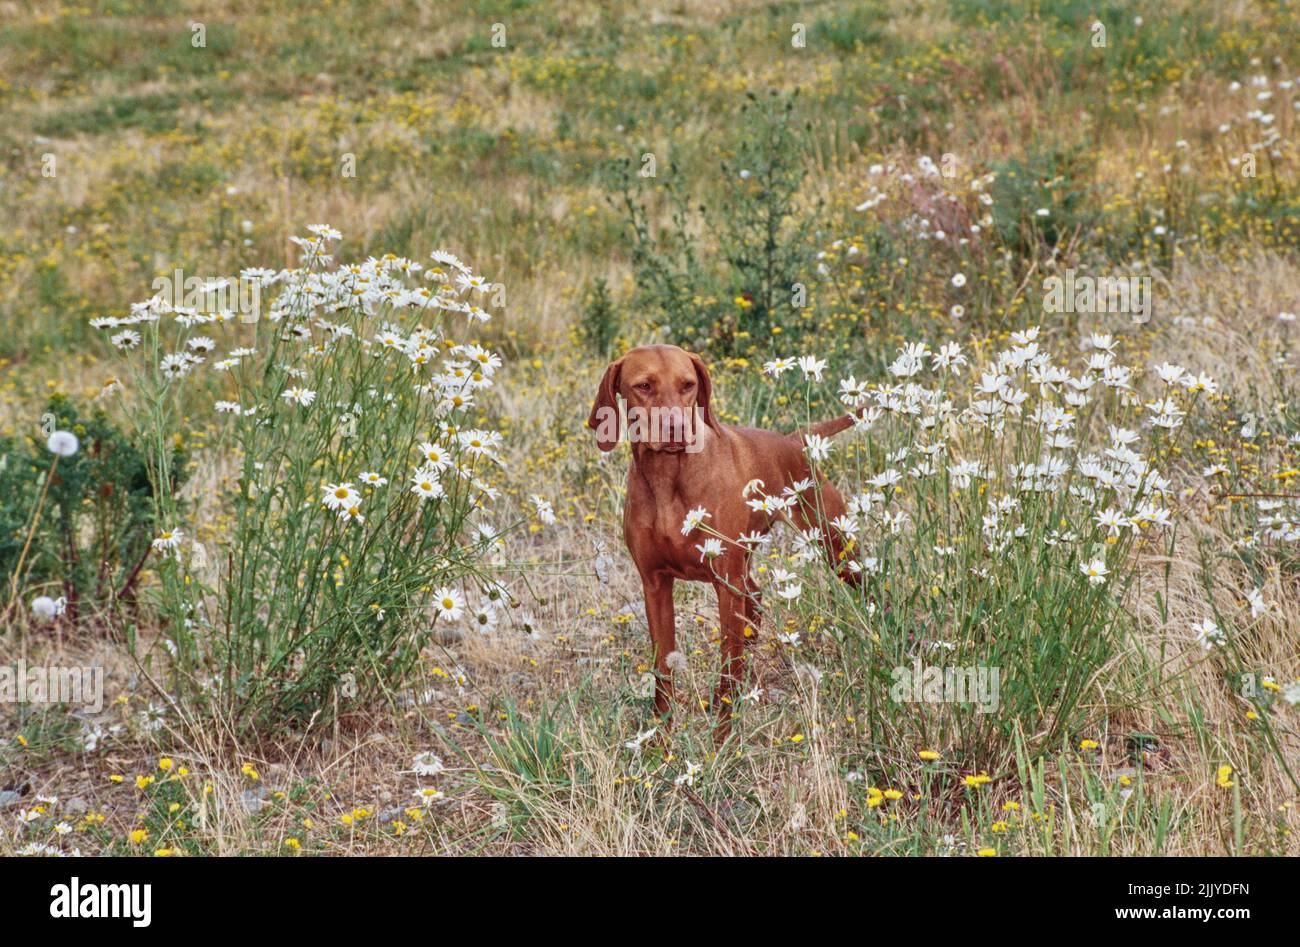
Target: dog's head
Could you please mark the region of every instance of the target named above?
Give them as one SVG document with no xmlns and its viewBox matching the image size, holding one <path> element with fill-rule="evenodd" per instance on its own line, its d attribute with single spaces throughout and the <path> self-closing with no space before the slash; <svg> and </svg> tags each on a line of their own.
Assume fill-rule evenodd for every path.
<svg viewBox="0 0 1300 947">
<path fill-rule="evenodd" d="M 711 384 L 707 368 L 699 356 L 672 345 L 651 345 L 635 348 L 608 366 L 598 387 L 588 426 L 596 432 L 598 446 L 603 451 L 612 450 L 625 432 L 630 441 L 643 443 L 651 450 L 670 452 L 689 450 L 703 437 L 697 421 L 717 430 L 717 423 L 711 407 Z M 627 432 L 622 431 L 618 404 L 620 396 L 626 403 Z"/>
</svg>

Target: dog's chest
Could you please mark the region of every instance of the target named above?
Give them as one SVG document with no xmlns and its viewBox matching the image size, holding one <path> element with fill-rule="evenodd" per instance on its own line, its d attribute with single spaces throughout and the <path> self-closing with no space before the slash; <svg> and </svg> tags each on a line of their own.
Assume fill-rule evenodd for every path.
<svg viewBox="0 0 1300 947">
<path fill-rule="evenodd" d="M 736 547 L 725 542 L 757 527 L 738 487 L 731 483 L 735 478 L 728 475 L 728 456 L 703 454 L 690 457 L 646 457 L 630 471 L 624 515 L 624 534 L 628 547 L 640 569 L 663 569 L 680 578 L 711 582 L 714 567 L 722 564 L 717 558 L 706 560 L 705 544 L 720 535 L 724 540 L 722 555 L 729 561 Z M 683 526 L 688 524 L 688 516 L 693 525 L 684 535 Z"/>
<path fill-rule="evenodd" d="M 679 552 L 691 544 L 682 533 L 682 527 L 692 507 L 687 497 L 671 483 L 660 484 L 653 488 L 634 479 L 629 483 L 628 498 L 624 512 L 624 524 L 629 546 L 650 545 L 666 553 Z"/>
<path fill-rule="evenodd" d="M 625 513 L 625 520 L 630 528 L 643 535 L 654 540 L 657 545 L 676 547 L 683 538 L 681 528 L 690 509 L 684 501 L 676 496 L 657 495 L 650 493 L 645 501 L 630 504 Z"/>
</svg>

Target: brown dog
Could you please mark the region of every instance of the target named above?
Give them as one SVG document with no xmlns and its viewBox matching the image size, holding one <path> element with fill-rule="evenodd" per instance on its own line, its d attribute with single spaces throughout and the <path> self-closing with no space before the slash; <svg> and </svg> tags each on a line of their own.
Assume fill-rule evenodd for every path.
<svg viewBox="0 0 1300 947">
<path fill-rule="evenodd" d="M 624 537 L 641 577 L 656 669 L 655 709 L 665 720 L 672 700 L 672 671 L 668 658 L 675 650 L 674 581 L 678 579 L 712 583 L 718 596 L 723 667 L 712 705 L 719 716 L 715 737 L 720 744 L 730 731 L 731 705 L 742 677 L 746 642 L 760 624 L 760 597 L 749 570 L 750 549 L 737 538 L 765 534 L 782 514 L 775 515 L 747 506 L 745 491 L 755 481 L 762 481 L 761 492 L 773 497 L 812 474 L 803 449 L 806 434 L 832 435 L 853 425 L 849 414 L 791 434 L 723 425 L 713 416 L 709 372 L 699 356 L 670 345 L 640 346 L 606 368 L 587 425 L 597 432 L 599 449 L 609 452 L 624 435 L 633 445 L 624 512 Z M 803 501 L 788 514 L 799 529 L 819 528 L 830 563 L 846 581 L 857 581 L 844 556 L 844 537 L 829 522 L 845 512 L 844 500 L 832 485 L 821 479 L 819 490 L 803 490 Z M 702 507 L 709 511 L 705 526 L 724 537 L 722 553 L 706 562 L 698 547 L 707 537 L 701 528 L 682 534 L 687 512 Z M 625 399 L 628 425 L 611 428 L 609 418 L 618 416 L 618 397 Z M 655 415 L 654 408 L 665 423 L 638 426 L 637 419 Z"/>
</svg>

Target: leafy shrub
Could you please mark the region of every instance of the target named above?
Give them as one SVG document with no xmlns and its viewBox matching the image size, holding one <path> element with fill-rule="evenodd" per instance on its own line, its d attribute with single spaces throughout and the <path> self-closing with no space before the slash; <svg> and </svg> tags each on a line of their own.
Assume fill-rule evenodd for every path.
<svg viewBox="0 0 1300 947">
<path fill-rule="evenodd" d="M 101 407 L 87 413 L 65 395 L 51 397 L 42 420 L 42 431 L 69 430 L 81 442 L 75 455 L 61 458 L 50 476 L 52 457 L 42 437 L 0 438 L 0 452 L 6 460 L 0 471 L 0 571 L 12 578 L 22 562 L 17 584 L 26 589 L 50 587 L 50 594 L 66 599 L 65 614 L 70 621 L 103 613 L 121 598 L 132 599 L 139 571 L 156 531 L 154 491 L 145 458 L 127 434 L 111 422 Z M 179 489 L 184 478 L 184 451 L 173 446 L 171 493 Z M 50 477 L 48 490 L 42 490 L 46 476 Z M 29 531 L 32 541 L 23 557 Z"/>
<path fill-rule="evenodd" d="M 773 93 L 767 97 L 747 96 L 726 161 L 721 162 L 722 184 L 718 205 L 711 211 L 704 203 L 693 206 L 675 166 L 669 168 L 662 191 L 669 217 L 667 226 L 656 226 L 653 210 L 640 185 L 645 181 L 629 162 L 622 165 L 620 188 L 623 209 L 633 236 L 633 263 L 640 305 L 662 319 L 674 342 L 722 353 L 754 350 L 798 307 L 807 304 L 812 252 L 808 237 L 814 209 L 802 207 L 800 191 L 805 177 L 808 151 L 807 130 L 798 125 L 794 98 Z M 716 249 L 708 255 L 719 262 L 707 265 L 696 248 L 702 230 L 708 232 Z"/>
<path fill-rule="evenodd" d="M 863 5 L 835 12 L 814 22 L 811 27 L 809 42 L 813 44 L 826 43 L 841 53 L 853 53 L 882 43 L 885 38 L 883 26 L 889 16 L 883 11 Z"/>
<path fill-rule="evenodd" d="M 1040 257 L 1042 247 L 1057 247 L 1082 233 L 1088 236 L 1100 214 L 1099 202 L 1093 200 L 1092 190 L 1085 182 L 1092 180 L 1092 165 L 1096 160 L 1083 149 L 1084 148 L 1032 150 L 1022 159 L 1012 159 L 992 164 L 997 176 L 993 187 L 994 205 L 994 225 L 1001 242 L 1028 262 Z"/>
<path fill-rule="evenodd" d="M 619 327 L 619 317 L 609 293 L 606 279 L 598 278 L 589 289 L 579 324 L 579 332 L 583 340 L 594 353 L 602 357 L 608 356 Z"/>
</svg>

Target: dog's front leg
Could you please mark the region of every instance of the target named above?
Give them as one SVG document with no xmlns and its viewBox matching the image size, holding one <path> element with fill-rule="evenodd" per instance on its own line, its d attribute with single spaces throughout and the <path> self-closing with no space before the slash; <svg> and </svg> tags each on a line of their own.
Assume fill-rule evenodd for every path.
<svg viewBox="0 0 1300 947">
<path fill-rule="evenodd" d="M 662 719 L 665 729 L 671 725 L 670 713 L 673 694 L 672 669 L 669 664 L 669 655 L 675 651 L 675 615 L 673 601 L 674 579 L 670 576 L 656 572 L 642 575 L 643 589 L 648 624 L 653 645 L 656 682 L 654 703 L 656 715 Z"/>
</svg>

